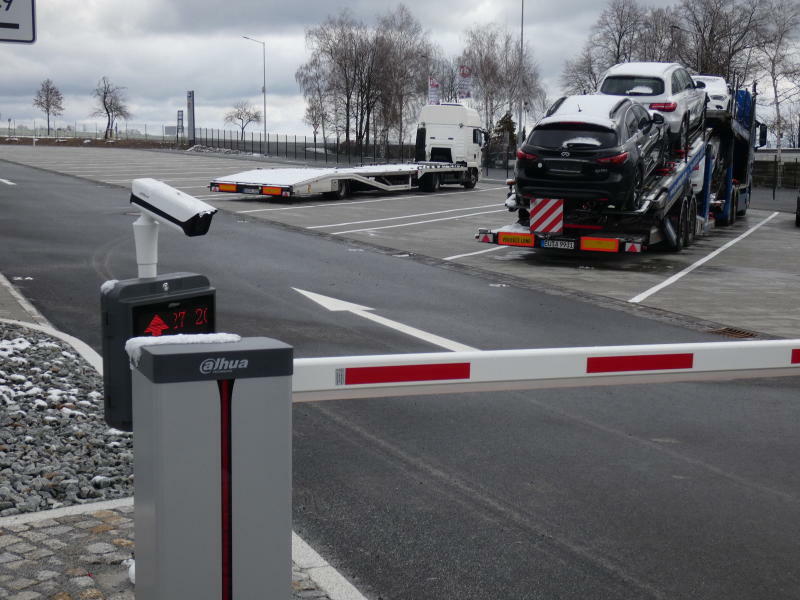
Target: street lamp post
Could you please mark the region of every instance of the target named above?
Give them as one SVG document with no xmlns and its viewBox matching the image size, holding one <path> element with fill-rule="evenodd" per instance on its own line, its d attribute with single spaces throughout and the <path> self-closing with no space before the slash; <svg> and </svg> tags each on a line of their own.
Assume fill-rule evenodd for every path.
<svg viewBox="0 0 800 600">
<path fill-rule="evenodd" d="M 257 43 L 262 45 L 263 75 L 263 84 L 262 88 L 263 102 L 263 116 L 262 114 L 264 142 L 266 142 L 267 137 L 266 118 L 266 43 L 263 41 L 254 39 L 247 36 L 242 36 L 243 38 Z"/>
</svg>

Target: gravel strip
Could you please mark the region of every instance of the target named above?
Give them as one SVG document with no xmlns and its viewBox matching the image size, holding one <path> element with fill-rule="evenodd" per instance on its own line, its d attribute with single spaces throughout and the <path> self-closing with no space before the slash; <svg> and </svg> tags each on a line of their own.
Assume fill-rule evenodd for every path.
<svg viewBox="0 0 800 600">
<path fill-rule="evenodd" d="M 131 434 L 107 427 L 103 418 L 102 377 L 65 342 L 31 329 L 4 323 L 0 326 L 0 517 L 133 495 L 133 454 Z"/>
</svg>

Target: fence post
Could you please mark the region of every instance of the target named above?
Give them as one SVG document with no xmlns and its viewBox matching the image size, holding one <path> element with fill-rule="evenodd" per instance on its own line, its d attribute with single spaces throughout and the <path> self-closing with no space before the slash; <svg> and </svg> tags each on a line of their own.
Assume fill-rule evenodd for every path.
<svg viewBox="0 0 800 600">
<path fill-rule="evenodd" d="M 269 154 L 269 150 L 270 142 L 269 144 L 270 139 L 270 135 L 268 132 L 266 135 L 266 154 Z"/>
<path fill-rule="evenodd" d="M 772 199 L 775 200 L 776 196 L 776 192 L 778 176 L 778 164 L 777 160 L 778 158 L 776 153 L 774 156 L 773 185 L 772 194 Z"/>
<path fill-rule="evenodd" d="M 307 162 L 307 136 L 304 135 L 303 145 L 304 153 L 304 161 Z"/>
<path fill-rule="evenodd" d="M 289 157 L 288 150 L 288 134 L 285 134 L 285 158 L 289 159 L 287 158 Z"/>
</svg>

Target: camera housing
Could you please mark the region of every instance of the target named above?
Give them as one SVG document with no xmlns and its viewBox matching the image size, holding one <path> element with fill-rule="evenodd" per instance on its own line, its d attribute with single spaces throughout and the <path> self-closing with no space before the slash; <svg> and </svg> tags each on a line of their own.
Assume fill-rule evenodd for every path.
<svg viewBox="0 0 800 600">
<path fill-rule="evenodd" d="M 136 205 L 146 214 L 158 222 L 167 224 L 182 231 L 189 237 L 204 235 L 208 232 L 213 215 L 217 212 L 216 208 L 159 180 L 148 178 L 139 178 L 132 181 L 130 202 Z"/>
</svg>

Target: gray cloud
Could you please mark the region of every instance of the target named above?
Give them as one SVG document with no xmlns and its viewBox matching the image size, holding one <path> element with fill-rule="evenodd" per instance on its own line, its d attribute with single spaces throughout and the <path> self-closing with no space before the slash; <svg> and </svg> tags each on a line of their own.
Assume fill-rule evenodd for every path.
<svg viewBox="0 0 800 600">
<path fill-rule="evenodd" d="M 261 106 L 261 48 L 241 38 L 242 34 L 267 41 L 267 126 L 283 132 L 303 132 L 302 116 L 304 107 L 293 74 L 307 56 L 303 31 L 344 8 L 369 23 L 378 15 L 396 7 L 396 3 L 359 0 L 334 4 L 320 0 L 297 0 L 289 2 L 273 0 L 83 0 L 79 2 L 38 2 L 37 7 L 37 42 L 32 45 L 2 45 L 0 113 L 23 121 L 43 118 L 30 103 L 42 80 L 50 76 L 65 95 L 65 122 L 88 122 L 92 106 L 91 92 L 100 76 L 108 75 L 114 83 L 125 86 L 135 122 L 148 122 L 154 128 L 174 120 L 175 111 L 185 105 L 185 90 L 195 89 L 198 105 L 198 122 L 220 127 L 225 110 L 243 97 Z M 564 60 L 577 52 L 604 5 L 586 0 L 539 1 L 526 3 L 525 36 L 534 49 L 543 78 L 552 96 L 558 93 L 558 79 Z M 457 55 L 463 48 L 463 30 L 475 24 L 498 22 L 506 25 L 516 34 L 519 28 L 520 0 L 408 0 L 404 2 L 446 54 Z"/>
</svg>

